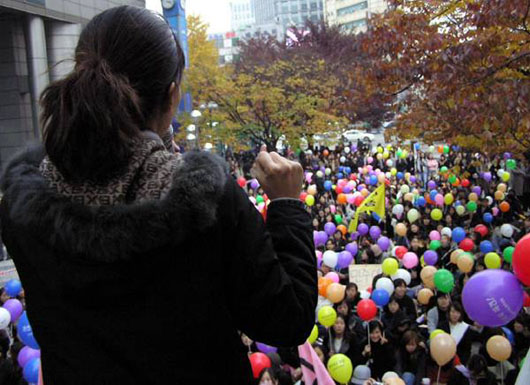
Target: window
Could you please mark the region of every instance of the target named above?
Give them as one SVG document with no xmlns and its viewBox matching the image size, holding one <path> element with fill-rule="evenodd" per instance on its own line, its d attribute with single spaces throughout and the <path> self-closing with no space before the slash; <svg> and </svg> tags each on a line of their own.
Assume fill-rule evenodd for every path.
<svg viewBox="0 0 530 385">
<path fill-rule="evenodd" d="M 318 6 L 317 8 L 317 3 L 315 2 L 311 2 L 310 5 L 310 10 L 312 11 L 317 10 Z"/>
<path fill-rule="evenodd" d="M 302 12 L 306 12 L 307 10 L 307 5 L 306 3 L 302 3 L 301 6 L 301 10 Z"/>
<path fill-rule="evenodd" d="M 367 0 L 363 2 L 359 3 L 346 7 L 337 9 L 337 16 L 343 16 L 349 14 L 351 14 L 357 11 L 363 10 L 368 8 Z"/>
<path fill-rule="evenodd" d="M 347 30 L 353 30 L 358 28 L 363 27 L 367 25 L 367 23 L 366 19 L 360 19 L 347 23 L 343 24 L 343 28 Z"/>
</svg>

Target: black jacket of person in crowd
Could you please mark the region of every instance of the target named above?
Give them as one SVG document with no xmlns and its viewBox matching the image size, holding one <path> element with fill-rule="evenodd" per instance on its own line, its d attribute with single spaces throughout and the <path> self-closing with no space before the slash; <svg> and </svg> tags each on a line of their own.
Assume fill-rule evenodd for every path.
<svg viewBox="0 0 530 385">
<path fill-rule="evenodd" d="M 181 384 L 204 383 L 250 384 L 252 376 L 246 348 L 242 344 L 238 331 L 242 331 L 252 339 L 274 346 L 294 346 L 304 343 L 314 324 L 317 290 L 316 265 L 310 219 L 301 202 L 294 200 L 281 200 L 270 203 L 266 224 L 245 193 L 228 175 L 224 161 L 208 153 L 188 152 L 174 174 L 168 195 L 160 200 L 110 206 L 90 206 L 76 203 L 50 188 L 38 170 L 45 151 L 40 147 L 24 152 L 8 165 L 1 186 L 4 196 L 0 206 L 2 237 L 15 263 L 25 290 L 28 316 L 35 336 L 41 346 L 44 383 L 57 385 L 86 384 Z"/>
</svg>

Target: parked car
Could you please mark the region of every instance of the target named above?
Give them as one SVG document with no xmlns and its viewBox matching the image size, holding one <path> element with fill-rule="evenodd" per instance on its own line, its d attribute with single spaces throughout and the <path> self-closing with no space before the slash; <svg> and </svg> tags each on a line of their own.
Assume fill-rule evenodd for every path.
<svg viewBox="0 0 530 385">
<path fill-rule="evenodd" d="M 364 142 L 372 142 L 375 138 L 374 134 L 364 131 L 353 129 L 352 130 L 348 130 L 346 131 L 342 134 L 343 138 L 351 142 L 355 142 L 359 140 L 363 141 Z"/>
</svg>

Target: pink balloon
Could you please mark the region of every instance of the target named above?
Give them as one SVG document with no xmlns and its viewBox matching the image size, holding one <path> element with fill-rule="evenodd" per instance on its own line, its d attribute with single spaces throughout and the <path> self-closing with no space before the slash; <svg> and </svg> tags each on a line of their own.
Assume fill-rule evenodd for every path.
<svg viewBox="0 0 530 385">
<path fill-rule="evenodd" d="M 309 172 L 305 175 L 305 178 L 307 183 L 311 183 L 313 173 Z"/>
<path fill-rule="evenodd" d="M 337 186 L 343 188 L 345 187 L 343 186 L 346 186 L 348 182 L 346 182 L 348 181 L 344 179 L 340 179 L 337 183 Z"/>
<path fill-rule="evenodd" d="M 333 282 L 338 283 L 339 283 L 340 279 L 337 273 L 335 272 L 330 272 L 326 274 L 325 277 L 331 279 Z"/>
<path fill-rule="evenodd" d="M 412 252 L 407 252 L 403 257 L 402 262 L 404 266 L 408 269 L 414 268 L 414 267 L 418 265 L 418 258 L 416 254 Z"/>
<path fill-rule="evenodd" d="M 336 211 L 336 206 L 334 205 L 330 205 L 330 209 L 331 213 L 335 213 Z"/>
<path fill-rule="evenodd" d="M 497 207 L 493 207 L 492 210 L 493 215 L 496 216 L 499 214 L 499 209 Z"/>
<path fill-rule="evenodd" d="M 432 230 L 429 235 L 430 240 L 441 240 L 441 236 L 439 232 L 435 230 Z"/>
<path fill-rule="evenodd" d="M 443 206 L 444 202 L 444 198 L 442 194 L 437 194 L 435 197 L 435 201 L 436 205 L 441 206 Z"/>
<path fill-rule="evenodd" d="M 345 197 L 347 198 L 347 202 L 351 204 L 354 204 L 355 200 L 355 196 L 353 194 L 349 194 Z"/>
<path fill-rule="evenodd" d="M 373 161 L 373 157 L 369 156 L 367 159 L 368 164 L 369 163 L 372 163 Z"/>
<path fill-rule="evenodd" d="M 373 170 L 373 167 L 370 165 L 366 166 L 366 167 L 369 173 L 370 172 Z"/>
</svg>

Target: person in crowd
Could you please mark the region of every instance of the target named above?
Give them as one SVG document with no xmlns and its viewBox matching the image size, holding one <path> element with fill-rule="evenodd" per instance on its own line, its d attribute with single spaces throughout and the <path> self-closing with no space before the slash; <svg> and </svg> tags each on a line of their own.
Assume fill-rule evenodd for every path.
<svg viewBox="0 0 530 385">
<path fill-rule="evenodd" d="M 485 358 L 478 354 L 474 354 L 469 359 L 467 365 L 460 364 L 455 367 L 446 385 L 467 385 L 471 384 L 482 385 L 498 385 L 494 375 L 488 369 L 487 363 Z"/>
<path fill-rule="evenodd" d="M 417 317 L 417 313 L 416 306 L 412 298 L 407 295 L 407 290 L 408 290 L 406 282 L 402 278 L 398 278 L 393 281 L 395 289 L 394 296 L 400 306 L 400 309 L 403 309 L 406 314 L 411 320 L 415 320 Z"/>
<path fill-rule="evenodd" d="M 350 358 L 354 366 L 360 363 L 362 359 L 360 355 L 360 346 L 359 337 L 348 329 L 345 317 L 339 314 L 333 326 L 329 329 L 329 333 L 325 334 L 323 346 L 326 351 L 326 355 L 330 357 L 335 354 L 344 354 Z"/>
<path fill-rule="evenodd" d="M 449 309 L 447 320 L 441 324 L 441 329 L 452 335 L 457 345 L 457 354 L 462 364 L 465 366 L 471 354 L 471 350 L 473 342 L 480 342 L 480 333 L 475 330 L 463 320 L 464 312 L 462 306 L 459 302 L 452 302 Z"/>
<path fill-rule="evenodd" d="M 448 314 L 451 301 L 450 295 L 442 292 L 438 291 L 436 295 L 431 298 L 431 302 L 433 302 L 433 306 L 427 313 L 427 320 L 428 330 L 430 334 L 436 329 L 440 329 L 440 326 L 447 322 Z"/>
<path fill-rule="evenodd" d="M 395 357 L 392 344 L 386 339 L 383 325 L 379 320 L 369 321 L 369 338 L 367 339 L 361 354 L 364 359 L 369 360 L 369 366 L 373 377 L 377 379 L 381 378 L 385 372 L 390 371 L 394 368 L 395 362 Z"/>
<path fill-rule="evenodd" d="M 406 385 L 420 385 L 423 378 L 425 378 L 425 373 L 427 353 L 425 344 L 418 333 L 412 330 L 406 331 L 401 339 L 396 356 L 396 365 L 394 369 L 404 380 Z"/>
</svg>

